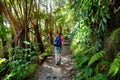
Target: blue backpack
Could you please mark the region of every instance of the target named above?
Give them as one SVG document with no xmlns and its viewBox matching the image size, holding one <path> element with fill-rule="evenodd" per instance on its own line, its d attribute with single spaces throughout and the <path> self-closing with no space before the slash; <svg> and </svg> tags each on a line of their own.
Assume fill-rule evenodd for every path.
<svg viewBox="0 0 120 80">
<path fill-rule="evenodd" d="M 61 41 L 59 36 L 57 36 L 53 43 L 55 45 L 53 46 L 60 47 L 61 45 Z"/>
</svg>

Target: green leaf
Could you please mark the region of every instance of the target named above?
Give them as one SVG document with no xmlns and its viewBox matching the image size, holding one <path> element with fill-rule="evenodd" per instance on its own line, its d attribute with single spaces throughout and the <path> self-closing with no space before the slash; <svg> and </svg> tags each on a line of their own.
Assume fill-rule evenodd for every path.
<svg viewBox="0 0 120 80">
<path fill-rule="evenodd" d="M 113 77 L 119 70 L 119 66 L 113 62 L 110 69 L 108 74 L 110 75 L 111 73 Z"/>
<path fill-rule="evenodd" d="M 91 77 L 91 76 L 93 72 L 92 68 L 86 67 L 84 69 L 84 75 L 86 78 Z"/>
<path fill-rule="evenodd" d="M 105 29 L 105 27 L 102 21 L 102 29 L 104 32 Z"/>
<path fill-rule="evenodd" d="M 102 21 L 101 20 L 99 26 L 102 31 L 106 30 L 105 29 L 104 25 Z"/>
<path fill-rule="evenodd" d="M 39 57 L 38 56 L 35 56 L 31 57 L 31 59 L 35 59 Z"/>
<path fill-rule="evenodd" d="M 101 73 L 97 74 L 96 76 L 94 76 L 92 80 L 107 80 L 106 76 L 105 76 Z"/>
<path fill-rule="evenodd" d="M 10 1 L 11 0 L 6 0 L 6 4 L 7 2 L 9 5 Z"/>
<path fill-rule="evenodd" d="M 109 20 L 111 18 L 109 14 L 106 13 L 106 16 Z"/>
<path fill-rule="evenodd" d="M 106 23 L 107 21 L 105 17 L 103 17 L 103 22 Z"/>
<path fill-rule="evenodd" d="M 107 61 L 103 61 L 99 64 L 104 65 L 108 65 L 110 63 Z"/>
<path fill-rule="evenodd" d="M 103 11 L 104 10 L 100 9 L 100 16 L 103 17 L 104 13 L 103 15 Z"/>
<path fill-rule="evenodd" d="M 10 80 L 12 76 L 13 77 L 16 73 L 12 72 L 9 74 L 7 74 L 5 78 L 1 80 Z"/>
<path fill-rule="evenodd" d="M 81 76 L 81 72 L 77 73 L 76 77 L 78 78 L 75 80 L 83 80 L 84 78 L 85 77 Z"/>
<path fill-rule="evenodd" d="M 33 43 L 34 48 L 35 47 L 38 47 L 39 43 L 35 43 L 37 42 Z"/>
<path fill-rule="evenodd" d="M 25 44 L 30 45 L 31 43 L 27 41 L 24 41 Z"/>
<path fill-rule="evenodd" d="M 30 48 L 26 48 L 22 50 L 26 52 L 32 50 Z"/>
</svg>

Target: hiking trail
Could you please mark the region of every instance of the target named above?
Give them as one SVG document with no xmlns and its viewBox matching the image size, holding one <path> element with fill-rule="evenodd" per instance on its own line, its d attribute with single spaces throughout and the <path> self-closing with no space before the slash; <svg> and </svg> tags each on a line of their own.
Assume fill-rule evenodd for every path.
<svg viewBox="0 0 120 80">
<path fill-rule="evenodd" d="M 55 61 L 54 56 L 55 58 L 54 53 L 54 51 L 51 52 L 52 56 L 48 56 L 45 61 L 44 61 L 42 65 L 40 65 L 38 70 L 36 74 L 35 75 L 35 79 L 33 80 L 71 80 L 73 76 L 72 76 L 74 73 L 73 69 L 72 54 L 70 50 L 70 40 L 65 40 L 62 48 L 61 57 L 62 55 L 61 60 L 61 64 L 57 65 L 55 65 Z"/>
</svg>

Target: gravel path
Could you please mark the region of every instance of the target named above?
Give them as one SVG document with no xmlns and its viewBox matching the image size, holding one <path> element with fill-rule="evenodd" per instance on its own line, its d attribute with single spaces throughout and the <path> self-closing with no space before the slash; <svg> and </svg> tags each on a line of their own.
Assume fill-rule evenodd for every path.
<svg viewBox="0 0 120 80">
<path fill-rule="evenodd" d="M 71 52 L 69 46 L 70 48 L 70 42 L 66 40 L 64 43 L 62 50 L 62 54 L 60 55 L 62 55 L 61 64 L 59 65 L 55 65 L 54 54 L 54 51 L 53 54 L 52 52 L 53 56 L 51 56 L 47 57 L 47 58 L 44 63 L 40 66 L 39 67 L 39 68 L 36 74 L 35 75 L 35 80 L 72 80 L 72 75 L 74 71 L 73 70 L 73 65 Z"/>
</svg>

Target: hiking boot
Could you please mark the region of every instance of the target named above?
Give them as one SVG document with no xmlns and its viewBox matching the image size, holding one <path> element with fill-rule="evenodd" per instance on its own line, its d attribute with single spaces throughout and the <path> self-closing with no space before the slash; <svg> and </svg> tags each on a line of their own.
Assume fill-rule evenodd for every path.
<svg viewBox="0 0 120 80">
<path fill-rule="evenodd" d="M 56 61 L 56 65 L 59 65 L 61 62 L 61 60 L 57 60 L 59 61 Z"/>
<path fill-rule="evenodd" d="M 59 63 L 59 61 L 56 61 L 55 64 L 58 65 Z"/>
<path fill-rule="evenodd" d="M 61 59 L 57 62 L 60 64 L 61 64 Z"/>
</svg>

